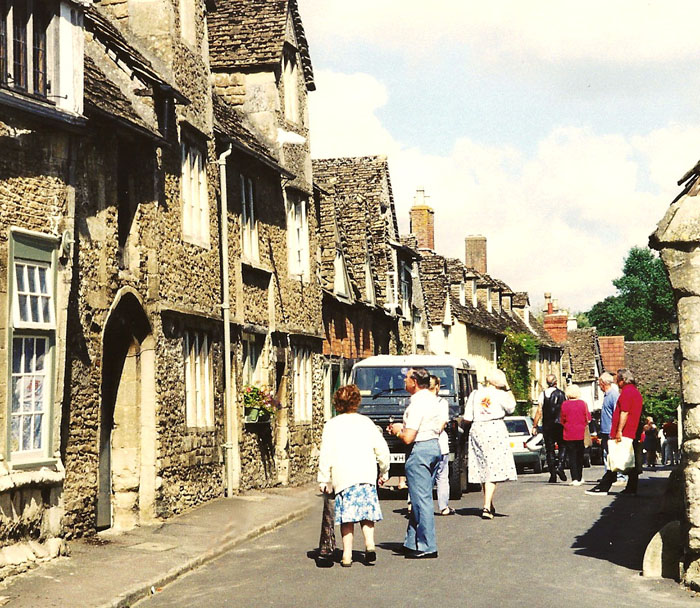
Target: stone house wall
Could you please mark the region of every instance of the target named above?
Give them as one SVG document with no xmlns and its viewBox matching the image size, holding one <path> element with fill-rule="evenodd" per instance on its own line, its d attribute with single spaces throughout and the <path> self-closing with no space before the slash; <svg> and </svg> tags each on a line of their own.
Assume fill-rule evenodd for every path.
<svg viewBox="0 0 700 608">
<path fill-rule="evenodd" d="M 63 550 L 61 521 L 64 513 L 64 462 L 60 452 L 62 413 L 61 401 L 64 388 L 65 328 L 71 267 L 71 259 L 59 259 L 58 252 L 63 231 L 72 229 L 70 217 L 74 205 L 75 187 L 71 170 L 73 136 L 45 122 L 5 109 L 0 125 L 0 428 L 9 429 L 11 389 L 8 385 L 10 350 L 8 318 L 12 305 L 9 288 L 14 270 L 7 265 L 10 258 L 11 228 L 45 234 L 55 245 L 55 297 L 56 329 L 51 362 L 53 377 L 50 400 L 51 421 L 46 438 L 48 442 L 45 461 L 33 466 L 18 467 L 13 461 L 7 431 L 0 432 L 0 579 L 9 574 L 23 571 L 37 560 L 56 555 Z"/>
</svg>

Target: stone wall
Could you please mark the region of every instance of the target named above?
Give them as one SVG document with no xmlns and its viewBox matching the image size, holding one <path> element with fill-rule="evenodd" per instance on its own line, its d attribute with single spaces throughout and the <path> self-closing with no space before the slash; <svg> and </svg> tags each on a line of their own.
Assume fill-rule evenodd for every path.
<svg viewBox="0 0 700 608">
<path fill-rule="evenodd" d="M 685 485 L 684 518 L 682 522 L 682 534 L 685 548 L 683 582 L 696 590 L 700 589 L 700 270 L 700 196 L 697 167 L 683 179 L 689 179 L 684 192 L 671 206 L 650 239 L 650 244 L 661 252 L 661 257 L 667 269 L 677 306 L 681 358 L 682 414 L 683 441 L 681 448 L 682 456 L 681 465 Z"/>
</svg>

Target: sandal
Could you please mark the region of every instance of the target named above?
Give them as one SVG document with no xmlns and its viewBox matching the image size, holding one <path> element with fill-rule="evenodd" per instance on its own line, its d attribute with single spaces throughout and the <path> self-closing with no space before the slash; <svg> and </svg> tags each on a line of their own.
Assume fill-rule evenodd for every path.
<svg viewBox="0 0 700 608">
<path fill-rule="evenodd" d="M 487 519 L 491 520 L 494 516 L 490 509 L 488 509 L 484 508 L 483 510 L 482 508 L 481 518 L 483 519 Z"/>
<path fill-rule="evenodd" d="M 447 507 L 438 513 L 442 516 L 447 516 L 455 514 L 455 510 L 453 508 Z"/>
<path fill-rule="evenodd" d="M 341 560 L 340 565 L 343 567 L 348 568 L 352 566 L 352 560 L 348 562 Z"/>
</svg>

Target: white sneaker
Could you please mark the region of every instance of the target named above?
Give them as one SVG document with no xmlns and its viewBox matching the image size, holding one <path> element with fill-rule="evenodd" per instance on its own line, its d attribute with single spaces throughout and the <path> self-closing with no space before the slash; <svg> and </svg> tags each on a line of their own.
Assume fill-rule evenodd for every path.
<svg viewBox="0 0 700 608">
<path fill-rule="evenodd" d="M 570 483 L 571 486 L 577 486 L 575 487 L 581 486 L 583 482 L 580 480 L 575 480 Z"/>
</svg>

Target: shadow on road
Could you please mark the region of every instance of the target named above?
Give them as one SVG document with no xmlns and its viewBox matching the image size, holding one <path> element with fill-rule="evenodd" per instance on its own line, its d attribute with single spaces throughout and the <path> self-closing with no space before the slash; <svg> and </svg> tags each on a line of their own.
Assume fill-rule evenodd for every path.
<svg viewBox="0 0 700 608">
<path fill-rule="evenodd" d="M 607 561 L 632 570 L 641 570 L 645 549 L 652 536 L 667 522 L 665 516 L 661 513 L 662 497 L 667 485 L 667 477 L 655 478 L 639 479 L 638 496 L 617 495 L 609 505 L 603 507 L 599 518 L 588 531 L 577 537 L 572 546 L 576 554 Z M 586 500 L 608 500 L 603 497 L 585 496 Z"/>
</svg>

